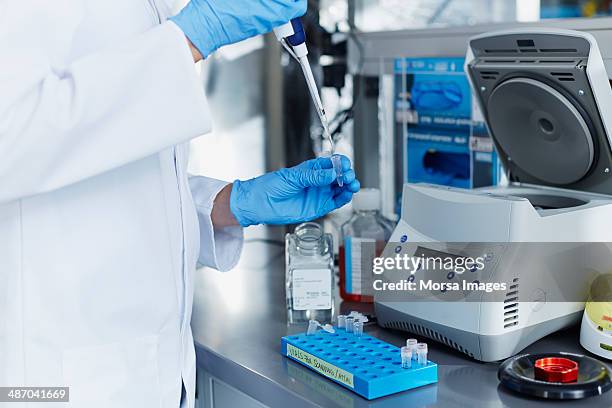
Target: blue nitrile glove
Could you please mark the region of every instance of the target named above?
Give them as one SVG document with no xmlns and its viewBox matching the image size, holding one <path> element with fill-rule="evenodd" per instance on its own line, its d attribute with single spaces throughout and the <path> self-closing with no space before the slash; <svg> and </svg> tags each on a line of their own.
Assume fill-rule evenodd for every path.
<svg viewBox="0 0 612 408">
<path fill-rule="evenodd" d="M 339 187 L 330 157 L 309 160 L 293 168 L 283 169 L 246 181 L 236 181 L 233 185 L 230 198 L 230 207 L 234 216 L 243 227 L 260 224 L 266 224 L 277 225 L 299 223 L 313 220 L 319 218 L 351 201 L 353 194 L 360 190 L 360 184 L 351 168 L 351 164 L 348 158 L 341 156 L 342 160 L 344 186 Z"/>
<path fill-rule="evenodd" d="M 179 14 L 170 19 L 176 23 L 205 58 L 223 45 L 232 44 L 257 35 L 267 33 L 297 17 L 301 17 L 306 13 L 307 5 L 307 0 L 191 0 Z"/>
</svg>

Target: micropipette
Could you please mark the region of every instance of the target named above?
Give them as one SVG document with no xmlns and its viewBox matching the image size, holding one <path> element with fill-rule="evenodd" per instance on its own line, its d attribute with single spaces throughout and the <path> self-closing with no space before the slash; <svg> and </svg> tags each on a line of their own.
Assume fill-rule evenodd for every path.
<svg viewBox="0 0 612 408">
<path fill-rule="evenodd" d="M 342 164 L 339 156 L 334 155 L 335 148 L 333 139 L 329 130 L 329 124 L 315 80 L 312 71 L 308 58 L 308 50 L 306 44 L 306 36 L 300 19 L 296 18 L 285 24 L 273 30 L 278 40 L 292 57 L 299 63 L 302 70 L 312 99 L 323 128 L 325 138 L 330 142 L 331 157 L 339 186 L 343 187 L 342 170 Z"/>
</svg>

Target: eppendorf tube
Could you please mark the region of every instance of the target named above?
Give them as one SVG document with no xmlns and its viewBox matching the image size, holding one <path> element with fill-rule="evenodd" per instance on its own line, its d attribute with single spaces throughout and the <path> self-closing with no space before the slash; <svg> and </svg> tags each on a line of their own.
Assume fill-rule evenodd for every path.
<svg viewBox="0 0 612 408">
<path fill-rule="evenodd" d="M 363 323 L 360 321 L 354 321 L 353 326 L 353 332 L 354 336 L 359 337 L 361 337 L 363 334 Z"/>
<path fill-rule="evenodd" d="M 305 334 L 309 335 L 313 335 L 316 333 L 319 326 L 319 322 L 315 320 L 310 320 L 308 326 L 307 333 Z"/>
<path fill-rule="evenodd" d="M 318 326 L 326 332 L 329 333 L 335 333 L 335 329 L 334 329 L 333 325 L 329 324 L 324 324 L 326 325 L 320 325 Z"/>
<path fill-rule="evenodd" d="M 407 339 L 406 344 L 406 346 L 410 348 L 412 355 L 412 359 L 415 360 L 417 359 L 417 354 L 416 350 L 418 342 L 417 339 L 416 339 L 410 338 L 412 339 Z"/>
<path fill-rule="evenodd" d="M 423 366 L 427 365 L 427 361 L 428 347 L 426 343 L 418 343 L 416 348 L 417 356 L 417 360 L 418 364 Z"/>
<path fill-rule="evenodd" d="M 343 178 L 342 163 L 341 156 L 337 155 L 333 155 L 332 154 L 331 159 L 335 173 L 337 182 L 340 187 L 343 187 L 344 182 Z"/>
<path fill-rule="evenodd" d="M 345 329 L 346 327 L 346 316 L 344 315 L 339 315 L 337 318 L 337 325 L 339 329 Z"/>
<path fill-rule="evenodd" d="M 354 323 L 355 319 L 351 316 L 347 316 L 346 319 L 346 332 L 349 333 L 353 333 Z"/>
<path fill-rule="evenodd" d="M 403 346 L 400 351 L 401 357 L 401 364 L 402 368 L 406 369 L 407 368 L 411 368 L 412 364 L 412 352 L 411 348 L 407 346 Z"/>
</svg>

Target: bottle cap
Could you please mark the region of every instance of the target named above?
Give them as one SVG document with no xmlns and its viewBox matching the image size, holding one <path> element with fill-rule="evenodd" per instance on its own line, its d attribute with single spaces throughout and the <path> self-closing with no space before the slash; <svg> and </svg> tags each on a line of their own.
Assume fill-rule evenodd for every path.
<svg viewBox="0 0 612 408">
<path fill-rule="evenodd" d="M 367 189 L 362 189 L 354 195 L 353 200 L 353 209 L 356 211 L 364 211 L 381 210 L 381 203 L 380 190 L 373 188 L 365 188 Z"/>
<path fill-rule="evenodd" d="M 579 368 L 578 363 L 568 358 L 554 357 L 548 357 L 546 358 L 541 358 L 535 361 L 534 368 L 534 375 L 536 379 L 541 381 L 562 383 L 575 382 L 578 380 L 578 372 Z"/>
</svg>

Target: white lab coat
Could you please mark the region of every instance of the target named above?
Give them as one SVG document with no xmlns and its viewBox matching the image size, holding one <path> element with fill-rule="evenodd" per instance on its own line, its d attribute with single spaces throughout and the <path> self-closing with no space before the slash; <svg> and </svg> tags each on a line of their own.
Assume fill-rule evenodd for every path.
<svg viewBox="0 0 612 408">
<path fill-rule="evenodd" d="M 164 407 L 178 408 L 183 380 L 190 407 L 194 405 L 195 357 L 190 322 L 193 293 L 192 277 L 198 257 L 201 264 L 227 271 L 237 262 L 242 244 L 242 229 L 214 230 L 210 216 L 214 197 L 226 183 L 201 177 L 191 178 L 186 174 L 187 140 L 211 130 L 205 100 L 184 35 L 173 22 L 165 22 L 173 0 L 4 0 L 0 2 L 0 386 L 70 386 L 70 407 Z"/>
</svg>

